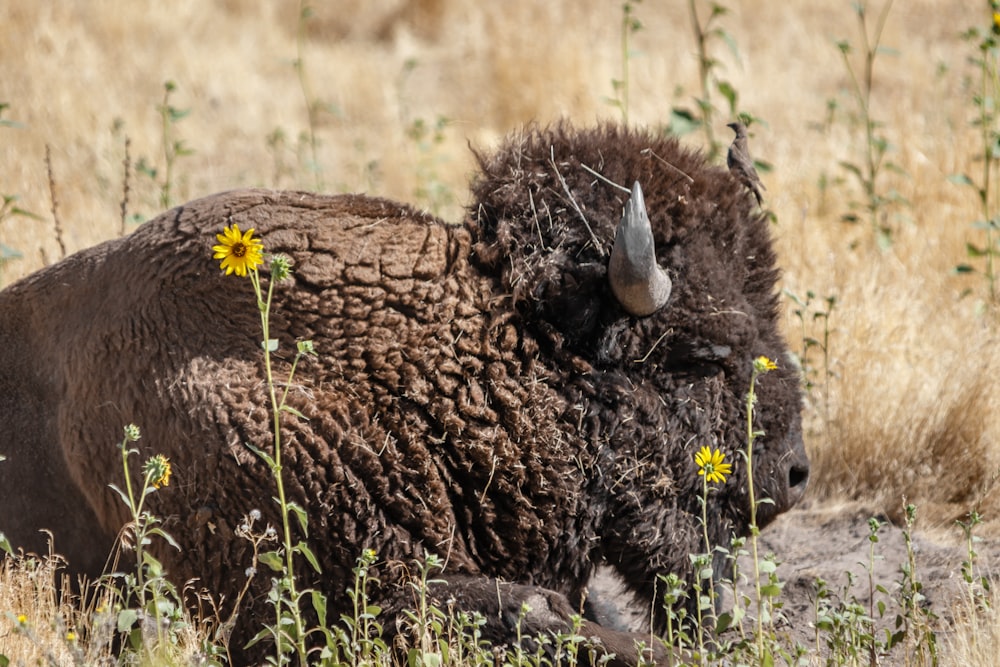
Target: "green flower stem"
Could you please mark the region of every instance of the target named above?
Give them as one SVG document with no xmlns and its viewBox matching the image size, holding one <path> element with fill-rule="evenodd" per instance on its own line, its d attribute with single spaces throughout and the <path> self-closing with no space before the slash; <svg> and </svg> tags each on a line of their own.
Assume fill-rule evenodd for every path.
<svg viewBox="0 0 1000 667">
<path fill-rule="evenodd" d="M 142 488 L 143 491 L 137 502 L 136 500 L 128 468 L 128 456 L 133 451 L 126 446 L 130 440 L 126 437 L 121 446 L 124 474 L 129 502 L 129 509 L 132 515 L 132 523 L 135 533 L 135 544 L 137 563 L 137 584 L 140 606 L 145 608 L 145 581 L 143 563 L 144 556 L 143 544 L 145 540 L 144 522 L 141 521 L 142 510 L 147 490 L 150 485 L 152 472 L 147 472 Z"/>
<path fill-rule="evenodd" d="M 756 403 L 755 385 L 758 375 L 762 372 L 755 366 L 752 371 L 750 386 L 746 400 L 747 432 L 747 445 L 746 456 L 747 474 L 750 509 L 750 530 L 752 557 L 753 562 L 757 612 L 756 617 L 756 634 L 755 638 L 758 658 L 764 655 L 763 639 L 763 602 L 761 589 L 758 544 L 759 529 L 757 522 L 757 505 L 755 494 L 753 471 L 753 445 L 757 435 L 753 427 L 754 408 Z"/>
<path fill-rule="evenodd" d="M 702 521 L 703 537 L 706 549 L 706 553 L 711 553 L 712 549 L 708 533 L 707 524 L 707 508 L 708 486 L 708 476 L 706 473 L 703 477 L 702 514 Z"/>
<path fill-rule="evenodd" d="M 698 626 L 697 630 L 700 664 L 706 664 L 706 658 L 704 642 L 704 620 L 702 610 L 702 602 L 700 598 L 702 587 L 701 582 L 701 568 L 705 566 L 712 567 L 712 546 L 710 542 L 707 527 L 708 470 L 706 470 L 703 477 L 702 510 L 702 520 L 703 536 L 705 544 L 705 564 L 698 563 L 699 568 L 695 575 L 695 579 L 699 582 L 695 592 L 699 597 L 696 605 Z M 714 573 L 709 579 L 709 600 L 712 606 L 712 616 L 714 619 L 714 605 L 715 601 L 714 582 Z"/>
<path fill-rule="evenodd" d="M 291 610 L 295 626 L 295 645 L 299 654 L 300 664 L 306 664 L 306 654 L 303 640 L 304 634 L 303 622 L 300 611 L 294 573 L 294 564 L 289 512 L 283 481 L 283 476 L 280 422 L 280 413 L 288 391 L 287 387 L 280 403 L 278 402 L 273 377 L 271 354 L 269 319 L 275 280 L 269 281 L 266 300 L 263 299 L 258 269 L 254 268 L 249 274 L 258 303 L 262 327 L 265 370 L 271 406 L 274 432 L 274 465 L 272 471 L 276 483 L 281 514 L 285 556 L 286 578 L 291 604 Z M 280 608 L 277 612 L 280 629 Z"/>
</svg>

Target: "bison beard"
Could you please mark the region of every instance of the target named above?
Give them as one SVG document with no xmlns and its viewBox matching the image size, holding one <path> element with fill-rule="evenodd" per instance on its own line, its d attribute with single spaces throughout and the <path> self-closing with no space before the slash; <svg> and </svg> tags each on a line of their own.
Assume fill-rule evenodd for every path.
<svg viewBox="0 0 1000 667">
<path fill-rule="evenodd" d="M 778 333 L 775 260 L 764 215 L 752 209 L 733 177 L 669 139 L 610 126 L 583 131 L 559 125 L 525 129 L 481 161 L 466 222 L 453 227 L 404 205 L 368 197 L 247 190 L 215 195 L 168 211 L 128 236 L 84 251 L 0 291 L 0 454 L 0 530 L 28 550 L 45 550 L 40 528 L 50 528 L 73 570 L 97 575 L 127 515 L 107 484 L 119 483 L 115 442 L 124 423 L 140 425 L 142 454 L 165 453 L 174 465 L 171 486 L 150 496 L 150 505 L 182 548 L 157 552 L 175 582 L 189 579 L 232 602 L 251 559 L 250 545 L 233 532 L 253 508 L 277 525 L 270 471 L 245 445 L 271 446 L 256 304 L 246 281 L 222 276 L 210 256 L 215 236 L 227 223 L 258 230 L 268 253 L 285 253 L 294 260 L 294 279 L 277 287 L 270 336 L 281 340 L 276 378 L 287 372 L 292 340 L 312 339 L 320 355 L 301 362 L 288 401 L 308 419 L 284 419 L 285 489 L 309 513 L 309 541 L 323 572 L 304 582 L 329 594 L 331 619 L 351 609 L 346 591 L 362 549 L 374 548 L 383 564 L 374 596 L 391 631 L 412 601 L 407 570 L 430 551 L 446 562 L 433 597 L 486 615 L 485 637 L 511 643 L 522 602 L 532 607 L 522 632 L 566 631 L 598 564 L 612 566 L 641 603 L 652 606 L 657 575 L 673 572 L 691 579 L 689 554 L 701 552 L 696 451 L 706 445 L 733 455 L 744 446 L 744 401 L 754 357 L 785 358 L 786 346 Z M 755 486 L 774 503 L 761 506 L 757 517 L 765 524 L 801 498 L 809 471 L 801 441 L 799 378 L 784 365 L 760 380 Z M 607 278 L 615 232 L 630 195 L 607 182 L 642 185 L 658 264 L 672 285 L 667 304 L 640 317 L 618 302 Z M 748 530 L 746 470 L 738 463 L 732 478 L 709 496 L 710 537 L 719 545 Z M 258 575 L 233 637 L 235 653 L 273 614 L 264 600 L 270 582 Z M 634 635 L 589 623 L 583 626 L 624 664 L 635 664 Z"/>
</svg>

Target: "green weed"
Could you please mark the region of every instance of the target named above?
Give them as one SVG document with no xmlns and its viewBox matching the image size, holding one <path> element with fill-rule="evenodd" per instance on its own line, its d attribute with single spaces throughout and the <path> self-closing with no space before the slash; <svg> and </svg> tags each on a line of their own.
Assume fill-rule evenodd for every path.
<svg viewBox="0 0 1000 667">
<path fill-rule="evenodd" d="M 269 282 L 265 294 L 257 268 L 262 261 L 263 246 L 248 233 L 241 235 L 235 225 L 224 234 L 228 238 L 216 247 L 216 257 L 227 271 L 249 277 L 259 310 L 266 383 L 271 409 L 273 436 L 271 453 L 247 443 L 248 447 L 268 465 L 277 486 L 277 501 L 281 517 L 281 547 L 277 550 L 260 554 L 260 561 L 277 573 L 269 599 L 275 608 L 275 624 L 262 629 L 251 641 L 251 645 L 269 636 L 276 644 L 276 665 L 291 664 L 291 654 L 297 657 L 299 664 L 306 664 L 308 652 L 307 637 L 302 605 L 306 595 L 325 609 L 325 600 L 317 593 L 299 590 L 295 572 L 295 556 L 302 556 L 316 571 L 320 571 L 317 559 L 304 540 L 294 541 L 292 534 L 293 517 L 301 535 L 308 536 L 308 515 L 303 507 L 287 499 L 283 475 L 281 425 L 284 413 L 304 420 L 303 415 L 287 403 L 287 399 L 297 367 L 303 357 L 315 354 L 311 341 L 299 341 L 280 399 L 274 375 L 271 355 L 279 348 L 279 340 L 270 337 L 271 307 L 275 286 L 291 276 L 291 261 L 282 255 L 271 256 Z"/>
<path fill-rule="evenodd" d="M 41 217 L 18 205 L 19 199 L 17 195 L 9 194 L 1 194 L 2 201 L 0 205 L 0 231 L 6 220 L 18 217 L 24 217 L 41 221 Z M 2 274 L 6 265 L 10 262 L 21 258 L 22 254 L 17 250 L 0 242 L 0 286 L 3 286 Z M 3 117 L 3 115 L 10 107 L 9 103 L 0 102 L 0 128 L 18 128 L 22 125 L 17 122 Z"/>
<path fill-rule="evenodd" d="M 976 192 L 981 218 L 972 223 L 973 228 L 981 231 L 983 238 L 980 244 L 966 242 L 967 259 L 982 262 L 982 268 L 978 269 L 970 263 L 961 263 L 955 267 L 956 273 L 980 273 L 986 282 L 988 302 L 995 307 L 998 299 L 996 262 L 1000 249 L 997 243 L 1000 238 L 1000 216 L 997 212 L 998 183 L 994 173 L 995 162 L 1000 158 L 1000 51 L 1000 24 L 997 19 L 1000 3 L 994 0 L 990 4 L 990 21 L 987 27 L 973 26 L 963 33 L 963 37 L 974 46 L 976 53 L 969 59 L 977 71 L 977 85 L 972 100 L 977 112 L 973 125 L 979 131 L 981 173 L 978 181 L 967 174 L 953 174 L 948 178 L 953 182 L 970 187 Z"/>
<path fill-rule="evenodd" d="M 857 122 L 863 127 L 864 141 L 860 162 L 845 160 L 839 164 L 856 180 L 864 195 L 863 202 L 850 201 L 850 211 L 842 216 L 842 221 L 859 222 L 858 210 L 865 214 L 879 246 L 886 249 L 891 244 L 893 230 L 888 219 L 888 210 L 892 205 L 909 203 L 895 188 L 884 192 L 879 182 L 880 175 L 886 170 L 905 175 L 903 168 L 886 158 L 893 148 L 883 132 L 883 123 L 875 119 L 872 108 L 875 84 L 874 71 L 876 59 L 881 54 L 890 54 L 894 52 L 880 44 L 886 21 L 893 4 L 892 0 L 885 0 L 870 36 L 868 0 L 851 4 L 858 20 L 862 60 L 860 68 L 852 62 L 851 56 L 855 49 L 845 38 L 836 44 L 851 82 L 851 94 L 857 106 Z"/>
<path fill-rule="evenodd" d="M 163 161 L 162 167 L 157 166 L 142 156 L 136 164 L 136 172 L 145 176 L 159 189 L 158 203 L 161 209 L 166 210 L 174 205 L 173 195 L 176 184 L 176 166 L 179 159 L 193 154 L 193 150 L 186 145 L 184 141 L 176 136 L 176 125 L 190 114 L 190 109 L 181 109 L 171 104 L 171 98 L 178 86 L 172 81 L 166 81 L 164 85 L 164 94 L 161 102 L 156 108 L 160 121 L 161 146 Z M 132 222 L 141 222 L 143 217 L 136 215 Z"/>
<path fill-rule="evenodd" d="M 605 98 L 608 103 L 620 110 L 623 125 L 628 125 L 629 121 L 630 62 L 638 53 L 631 48 L 631 37 L 643 28 L 643 24 L 636 15 L 636 6 L 641 4 L 641 0 L 626 0 L 622 5 L 622 17 L 620 33 L 621 63 L 621 74 L 619 79 L 612 79 L 613 98 Z"/>
<path fill-rule="evenodd" d="M 688 6 L 696 47 L 699 70 L 699 96 L 695 98 L 696 111 L 676 106 L 671 110 L 669 126 L 671 132 L 680 136 L 701 129 L 704 133 L 709 158 L 715 160 L 721 154 L 723 145 L 714 134 L 714 121 L 718 110 L 713 98 L 716 92 L 727 101 L 729 117 L 738 116 L 738 91 L 730 82 L 720 77 L 721 62 L 713 53 L 717 41 L 722 40 L 738 61 L 739 53 L 734 37 L 720 25 L 721 19 L 729 14 L 729 9 L 719 2 L 709 2 L 707 18 L 701 16 L 698 8 L 699 0 L 688 0 Z"/>
</svg>

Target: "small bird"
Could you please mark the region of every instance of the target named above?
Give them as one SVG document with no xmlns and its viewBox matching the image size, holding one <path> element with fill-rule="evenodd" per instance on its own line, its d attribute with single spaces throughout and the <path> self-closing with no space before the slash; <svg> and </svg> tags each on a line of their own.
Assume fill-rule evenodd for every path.
<svg viewBox="0 0 1000 667">
<path fill-rule="evenodd" d="M 740 122 L 734 122 L 727 125 L 736 135 L 728 151 L 727 158 L 727 165 L 732 175 L 754 194 L 759 206 L 762 204 L 761 190 L 766 189 L 759 178 L 749 151 L 746 127 Z"/>
</svg>

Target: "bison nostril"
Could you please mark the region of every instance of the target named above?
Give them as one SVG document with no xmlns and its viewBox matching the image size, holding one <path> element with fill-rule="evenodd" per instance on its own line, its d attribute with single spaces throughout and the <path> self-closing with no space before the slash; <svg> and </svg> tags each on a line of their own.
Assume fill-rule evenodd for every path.
<svg viewBox="0 0 1000 667">
<path fill-rule="evenodd" d="M 808 482 L 809 476 L 809 471 L 808 467 L 792 466 L 789 471 L 789 487 L 793 489 L 800 487 L 804 488 Z"/>
</svg>

